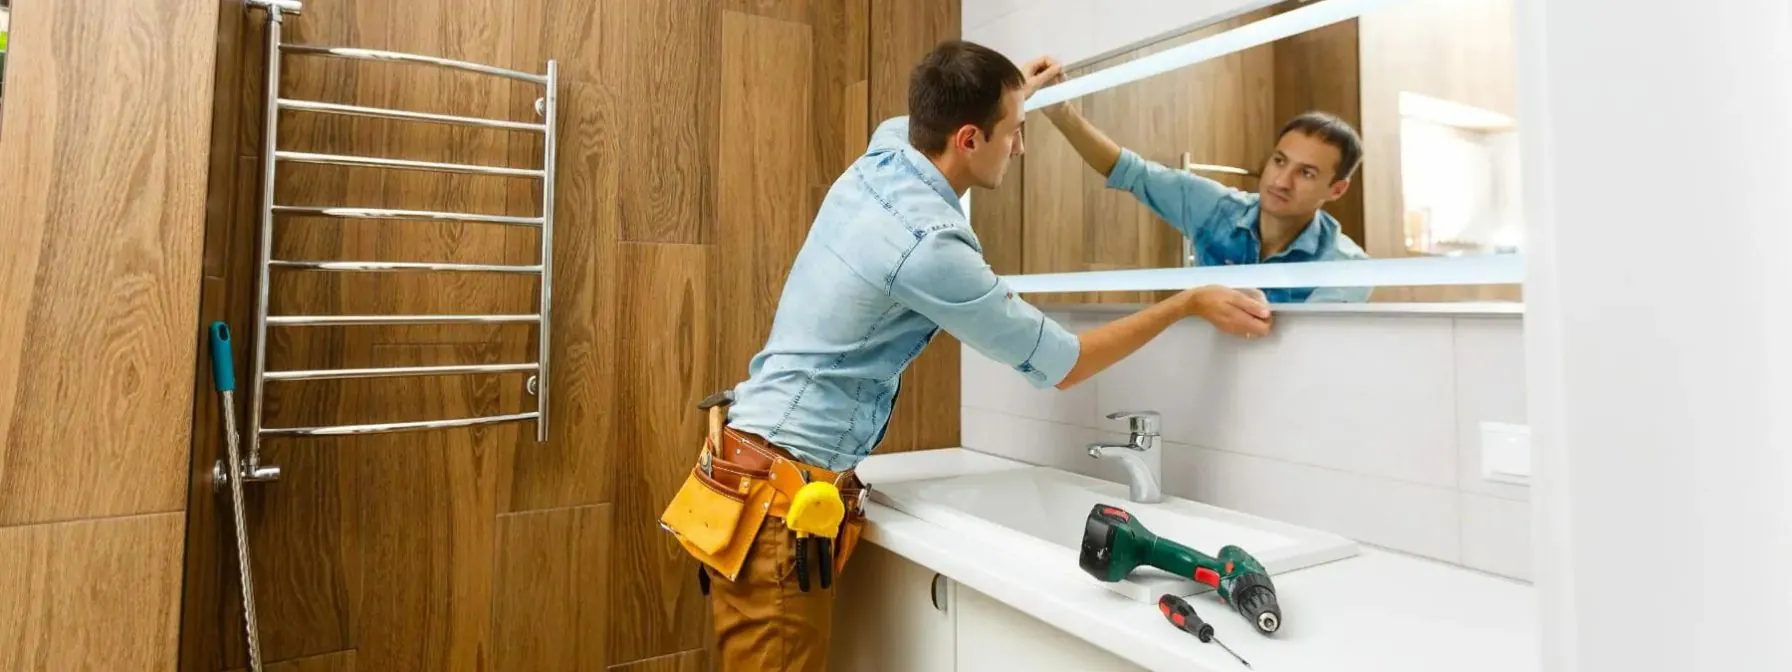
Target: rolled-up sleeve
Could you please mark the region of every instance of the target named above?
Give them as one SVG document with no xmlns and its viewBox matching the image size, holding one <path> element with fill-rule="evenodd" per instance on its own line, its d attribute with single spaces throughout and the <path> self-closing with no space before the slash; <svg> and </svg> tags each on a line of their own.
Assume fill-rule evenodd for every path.
<svg viewBox="0 0 1792 672">
<path fill-rule="evenodd" d="M 1123 148 L 1116 164 L 1109 174 L 1107 188 L 1129 192 L 1156 214 L 1187 237 L 1194 238 L 1198 230 L 1212 222 L 1219 205 L 1235 190 L 1210 179 L 1144 159 L 1132 150 Z"/>
<path fill-rule="evenodd" d="M 892 297 L 988 358 L 1014 368 L 1038 389 L 1054 386 L 1063 380 L 1079 358 L 1080 344 L 1077 336 L 1018 296 L 991 269 L 979 251 L 959 231 L 949 229 L 924 235 L 895 271 L 890 289 Z"/>
</svg>

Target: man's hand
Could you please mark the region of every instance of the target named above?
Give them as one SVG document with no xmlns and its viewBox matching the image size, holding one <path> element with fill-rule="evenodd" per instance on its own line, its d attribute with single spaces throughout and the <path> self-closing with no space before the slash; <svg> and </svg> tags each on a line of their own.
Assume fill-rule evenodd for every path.
<svg viewBox="0 0 1792 672">
<path fill-rule="evenodd" d="M 1056 82 L 1062 80 L 1062 66 L 1056 59 L 1048 56 L 1041 56 L 1030 61 L 1020 67 L 1025 81 L 1023 93 L 1023 98 L 1029 98 L 1039 89 Z"/>
<path fill-rule="evenodd" d="M 1220 286 L 1206 286 L 1183 291 L 1182 296 L 1190 313 L 1207 321 L 1223 332 L 1248 338 L 1264 335 L 1268 333 L 1272 320 L 1272 316 L 1265 295 L 1256 289 L 1238 290 Z"/>
</svg>

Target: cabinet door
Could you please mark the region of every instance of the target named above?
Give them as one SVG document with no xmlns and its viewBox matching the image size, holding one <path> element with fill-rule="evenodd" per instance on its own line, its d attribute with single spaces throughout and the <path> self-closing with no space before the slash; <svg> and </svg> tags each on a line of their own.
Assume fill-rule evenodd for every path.
<svg viewBox="0 0 1792 672">
<path fill-rule="evenodd" d="M 1082 672 L 1141 672 L 1145 670 L 1068 633 L 975 591 L 958 585 L 954 590 L 952 609 L 956 612 L 957 670 L 1012 670 Z"/>
<path fill-rule="evenodd" d="M 861 543 L 836 587 L 838 591 L 834 611 L 829 667 L 832 672 L 954 672 L 955 630 L 948 597 L 939 601 L 943 609 L 934 607 L 934 572 L 873 544 Z M 940 578 L 943 589 L 950 582 Z"/>
</svg>

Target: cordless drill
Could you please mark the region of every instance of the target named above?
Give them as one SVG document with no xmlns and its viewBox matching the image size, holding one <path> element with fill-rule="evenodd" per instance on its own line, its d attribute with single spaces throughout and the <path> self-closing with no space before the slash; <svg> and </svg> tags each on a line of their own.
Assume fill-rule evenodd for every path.
<svg viewBox="0 0 1792 672">
<path fill-rule="evenodd" d="M 1261 564 L 1247 552 L 1234 545 L 1223 546 L 1216 558 L 1153 534 L 1124 509 L 1104 504 L 1096 504 L 1087 517 L 1079 561 L 1081 568 L 1097 579 L 1106 582 L 1120 582 L 1140 565 L 1155 567 L 1215 588 L 1218 595 L 1263 634 L 1271 634 L 1279 629 L 1281 614 L 1272 582 Z"/>
</svg>

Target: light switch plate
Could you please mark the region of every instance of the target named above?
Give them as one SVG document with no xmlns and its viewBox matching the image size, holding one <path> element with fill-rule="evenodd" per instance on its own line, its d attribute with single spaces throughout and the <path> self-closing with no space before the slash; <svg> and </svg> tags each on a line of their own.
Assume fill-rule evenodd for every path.
<svg viewBox="0 0 1792 672">
<path fill-rule="evenodd" d="M 1482 475 L 1486 480 L 1528 486 L 1531 472 L 1531 453 L 1529 429 L 1526 425 L 1492 422 L 1481 422 L 1480 426 Z"/>
</svg>

